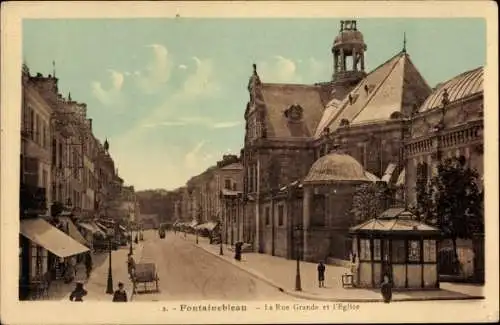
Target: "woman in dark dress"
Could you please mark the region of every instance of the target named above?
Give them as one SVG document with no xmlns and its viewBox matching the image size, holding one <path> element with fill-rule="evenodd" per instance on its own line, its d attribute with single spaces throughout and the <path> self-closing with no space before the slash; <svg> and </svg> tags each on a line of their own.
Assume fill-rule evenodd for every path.
<svg viewBox="0 0 500 325">
<path fill-rule="evenodd" d="M 322 261 L 320 261 L 317 268 L 318 274 L 319 288 L 324 287 L 325 272 L 326 268 Z"/>
<path fill-rule="evenodd" d="M 384 303 L 390 303 L 390 302 L 392 298 L 392 285 L 391 283 L 388 275 L 384 275 L 384 279 L 381 285 L 381 293 L 383 297 L 384 301 Z"/>
<path fill-rule="evenodd" d="M 70 301 L 81 302 L 83 302 L 83 296 L 85 296 L 87 295 L 87 291 L 83 288 L 83 283 L 79 282 L 75 284 L 77 285 L 76 286 L 75 289 L 74 289 L 69 298 Z"/>
</svg>

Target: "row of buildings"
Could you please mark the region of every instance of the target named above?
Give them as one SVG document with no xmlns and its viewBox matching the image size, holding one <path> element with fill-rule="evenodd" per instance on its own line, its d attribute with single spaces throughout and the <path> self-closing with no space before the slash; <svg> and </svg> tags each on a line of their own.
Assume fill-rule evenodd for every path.
<svg viewBox="0 0 500 325">
<path fill-rule="evenodd" d="M 92 119 L 88 117 L 86 104 L 74 101 L 70 94 L 65 99 L 58 91 L 58 80 L 54 74 L 46 76 L 41 74 L 31 75 L 27 66 L 23 64 L 22 77 L 22 99 L 20 132 L 21 140 L 20 163 L 20 238 L 19 250 L 20 270 L 20 291 L 28 292 L 31 284 L 50 274 L 51 267 L 58 264 L 59 259 L 63 259 L 83 253 L 92 249 L 92 236 L 100 230 L 87 224 L 82 228 L 77 221 L 91 221 L 95 219 L 112 219 L 120 223 L 128 223 L 138 212 L 138 207 L 133 186 L 124 186 L 124 180 L 119 176 L 113 159 L 110 154 L 108 141 L 101 142 L 93 133 Z"/>
<path fill-rule="evenodd" d="M 225 235 L 225 241 L 232 244 L 243 239 L 243 225 L 239 223 L 240 217 L 243 218 L 243 211 L 234 199 L 240 198 L 243 190 L 243 165 L 240 157 L 231 154 L 227 154 L 215 165 L 208 168 L 204 172 L 189 179 L 186 186 L 182 187 L 171 192 L 174 216 L 173 214 L 174 219 L 195 225 L 199 225 L 209 230 L 213 230 L 220 222 L 223 226 Z M 248 236 L 247 241 L 251 240 Z M 226 221 L 222 224 L 220 221 Z"/>
<path fill-rule="evenodd" d="M 392 206 L 415 207 L 417 203 L 416 182 L 426 183 L 437 173 L 437 164 L 445 158 L 460 157 L 472 168 L 478 171 L 481 182 L 483 173 L 483 66 L 464 72 L 434 87 L 430 86 L 412 61 L 406 47 L 370 72 L 365 71 L 365 58 L 369 50 L 362 34 L 358 29 L 356 21 L 342 21 L 338 35 L 334 39 L 331 49 L 333 65 L 332 80 L 309 85 L 265 83 L 260 78 L 255 64 L 248 85 L 249 99 L 244 114 L 246 125 L 244 146 L 230 178 L 235 183 L 221 184 L 223 177 L 217 177 L 225 168 L 213 167 L 191 179 L 184 188 L 180 189 L 176 206 L 177 218 L 187 220 L 198 218 L 219 220 L 222 216 L 225 238 L 231 238 L 230 233 L 236 233 L 234 239 L 252 243 L 255 251 L 295 259 L 299 245 L 302 258 L 309 261 L 327 260 L 340 261 L 348 259 L 353 247 L 347 230 L 356 224 L 351 212 L 353 196 L 359 185 L 384 182 L 392 193 Z M 484 253 L 481 242 L 471 255 L 472 272 L 484 272 Z M 298 225 L 301 229 L 299 234 L 293 231 Z"/>
</svg>

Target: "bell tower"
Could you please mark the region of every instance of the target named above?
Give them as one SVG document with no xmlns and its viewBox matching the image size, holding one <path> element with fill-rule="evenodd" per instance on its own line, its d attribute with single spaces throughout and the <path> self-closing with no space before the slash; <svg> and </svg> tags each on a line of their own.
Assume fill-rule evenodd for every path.
<svg viewBox="0 0 500 325">
<path fill-rule="evenodd" d="M 367 49 L 362 33 L 357 28 L 357 24 L 356 20 L 341 20 L 340 29 L 339 33 L 334 40 L 332 48 L 333 60 L 333 72 L 332 81 L 360 81 L 365 75 L 365 59 L 364 55 Z"/>
</svg>

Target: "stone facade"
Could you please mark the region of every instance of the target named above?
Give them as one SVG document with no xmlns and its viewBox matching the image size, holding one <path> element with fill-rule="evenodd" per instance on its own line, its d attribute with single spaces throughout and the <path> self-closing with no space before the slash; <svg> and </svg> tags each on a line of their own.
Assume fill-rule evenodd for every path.
<svg viewBox="0 0 500 325">
<path fill-rule="evenodd" d="M 86 104 L 73 101 L 70 94 L 65 99 L 58 91 L 58 79 L 53 75 L 44 76 L 40 74 L 31 75 L 27 66 L 24 66 L 22 76 L 23 93 L 21 127 L 21 183 L 44 190 L 47 210 L 50 215 L 53 206 L 57 205 L 71 209 L 75 215 L 88 216 L 94 216 L 100 208 L 99 203 L 110 202 L 120 190 L 120 184 L 115 182 L 118 176 L 114 167 L 114 163 L 108 151 L 109 145 L 106 140 L 103 144 L 93 136 L 92 119 L 87 117 L 87 109 Z"/>
<path fill-rule="evenodd" d="M 310 85 L 293 85 L 264 83 L 259 76 L 255 64 L 248 84 L 249 100 L 245 112 L 246 127 L 244 147 L 242 151 L 244 184 L 241 202 L 243 219 L 251 233 L 245 239 L 254 244 L 254 251 L 291 258 L 299 252 L 305 259 L 316 260 L 331 258 L 344 259 L 349 255 L 350 245 L 346 230 L 353 224 L 350 215 L 352 197 L 358 184 L 341 182 L 310 186 L 302 183 L 317 160 L 333 153 L 347 154 L 359 163 L 369 181 L 380 181 L 386 183 L 393 193 L 415 183 L 415 165 L 419 160 L 430 160 L 435 143 L 427 139 L 429 132 L 426 126 L 439 121 L 440 111 L 428 106 L 436 102 L 436 93 L 444 88 L 431 89 L 404 49 L 370 72 L 365 72 L 364 61 L 368 49 L 355 21 L 344 21 L 332 47 L 334 66 L 332 81 Z M 440 152 L 446 155 L 461 153 L 482 175 L 482 115 L 475 107 L 482 105 L 482 90 L 471 80 L 475 77 L 465 72 L 460 78 L 469 82 L 448 81 L 456 86 L 445 115 L 448 132 L 440 134 Z M 412 199 L 411 185 L 393 198 L 392 205 L 409 205 Z M 299 181 L 291 197 L 288 193 L 289 185 Z M 299 236 L 294 229 L 297 224 L 305 227 Z M 351 57 L 352 67 L 346 64 L 346 57 Z M 314 212 L 308 217 L 303 214 L 306 209 Z M 281 212 L 287 216 L 280 224 Z M 459 91 L 470 95 L 458 96 Z M 304 224 L 305 220 L 310 220 L 310 225 Z M 476 72 L 476 79 L 483 77 Z M 406 191 L 409 197 L 401 194 Z M 315 194 L 305 193 L 312 190 Z"/>
</svg>

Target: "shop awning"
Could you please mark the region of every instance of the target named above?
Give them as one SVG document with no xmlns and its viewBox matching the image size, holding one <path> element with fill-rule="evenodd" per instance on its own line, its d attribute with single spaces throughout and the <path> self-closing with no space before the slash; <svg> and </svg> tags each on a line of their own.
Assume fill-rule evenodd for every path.
<svg viewBox="0 0 500 325">
<path fill-rule="evenodd" d="M 204 223 L 197 226 L 194 228 L 201 230 L 205 230 L 212 231 L 217 227 L 218 223 L 212 222 L 206 222 L 208 223 Z"/>
<path fill-rule="evenodd" d="M 60 220 L 68 225 L 69 235 L 83 245 L 89 245 L 88 241 L 84 238 L 75 225 L 71 220 L 69 217 L 59 217 Z"/>
<path fill-rule="evenodd" d="M 83 222 L 79 222 L 78 225 L 83 228 L 91 232 L 91 233 L 95 233 L 100 232 L 100 229 L 99 229 L 91 224 Z"/>
<path fill-rule="evenodd" d="M 62 258 L 75 255 L 89 251 L 89 248 L 83 245 L 47 222 L 39 218 L 35 219 L 21 220 L 20 229 L 21 234 L 38 245 L 43 247 L 52 253 Z"/>
<path fill-rule="evenodd" d="M 102 224 L 98 222 L 95 222 L 95 224 L 99 229 L 106 234 L 108 234 L 110 230 L 109 228 Z"/>
</svg>

